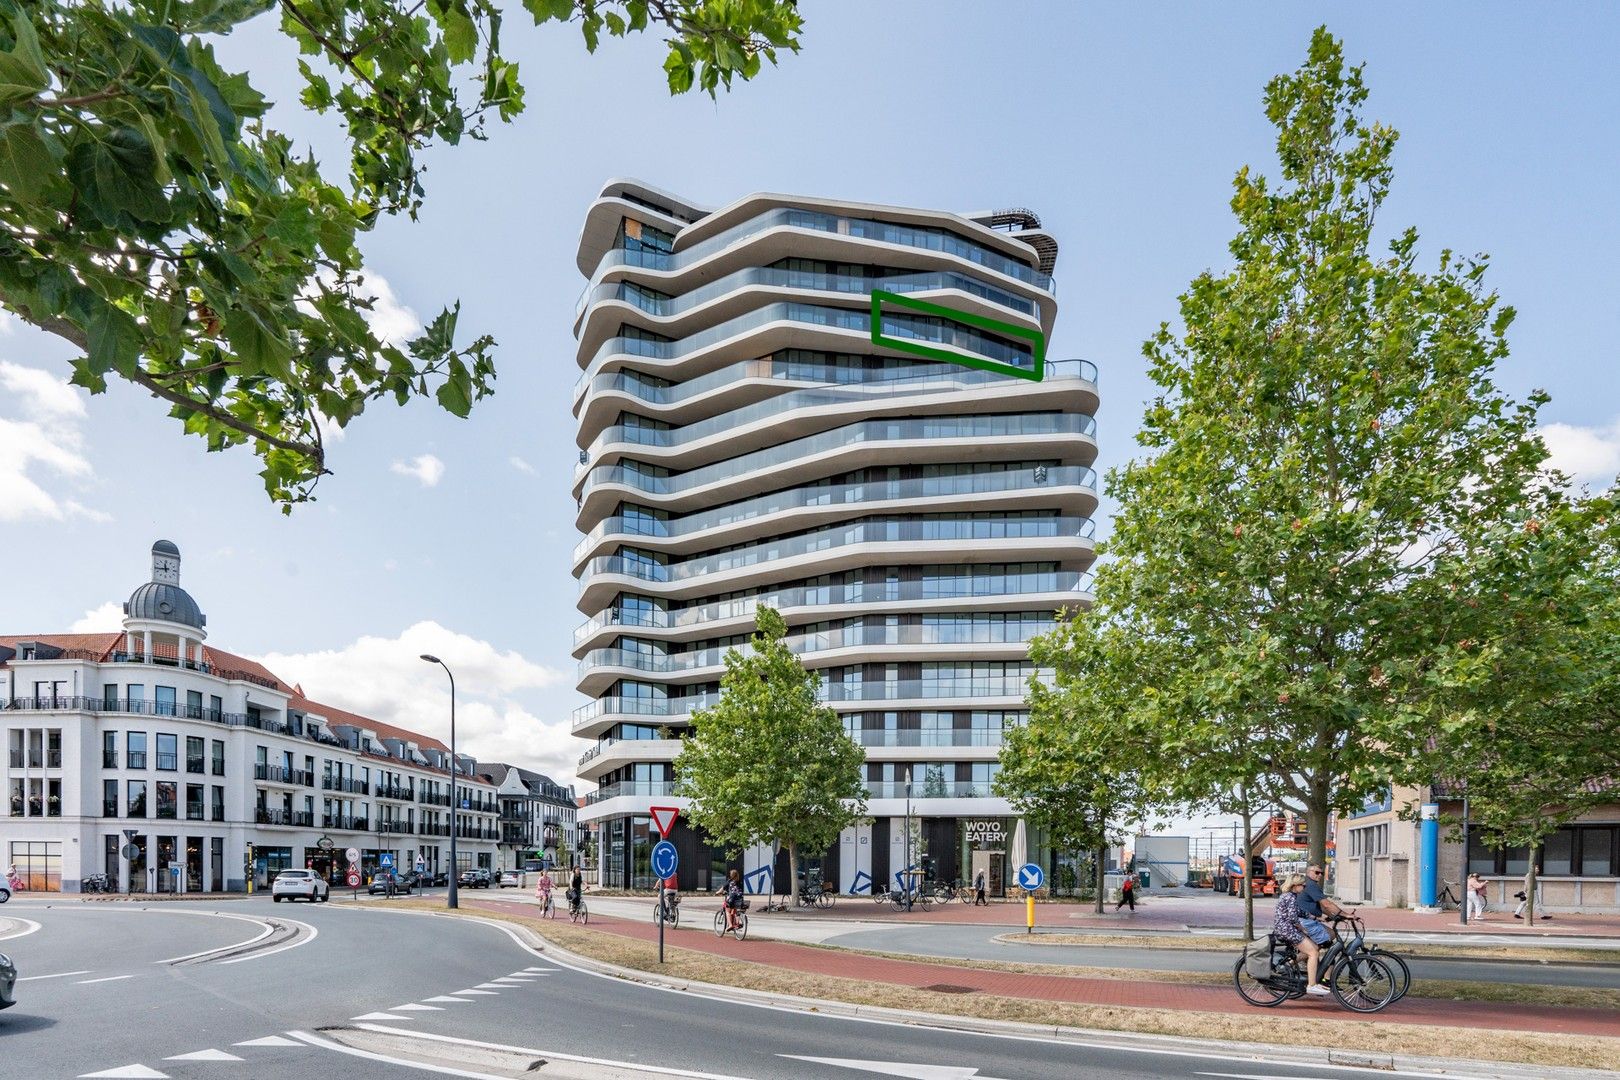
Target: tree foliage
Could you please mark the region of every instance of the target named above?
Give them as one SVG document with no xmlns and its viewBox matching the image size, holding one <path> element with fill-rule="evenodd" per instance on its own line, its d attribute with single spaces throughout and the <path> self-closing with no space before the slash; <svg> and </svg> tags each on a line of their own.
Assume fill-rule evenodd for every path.
<svg viewBox="0 0 1620 1080">
<path fill-rule="evenodd" d="M 214 450 L 246 443 L 262 458 L 266 491 L 285 509 L 308 498 L 327 465 L 321 426 L 348 424 L 372 401 L 431 396 L 457 417 L 493 390 L 493 339 L 458 333 L 459 304 L 450 304 L 410 343 L 382 341 L 363 316 L 376 300 L 365 284 L 357 239 L 385 215 L 416 215 L 425 196 L 420 155 L 429 145 L 483 137 L 487 117 L 509 121 L 525 107 L 517 65 L 501 52 L 502 8 L 486 0 L 0 0 L 0 306 L 79 347 L 72 381 L 98 393 L 111 377 L 128 380 L 169 403 L 173 416 Z M 536 23 L 575 21 L 593 52 L 604 32 L 616 38 L 654 28 L 666 34 L 670 92 L 717 89 L 753 76 L 782 49 L 796 50 L 800 21 L 792 0 L 523 0 Z M 266 124 L 268 104 L 244 72 L 226 70 L 215 59 L 212 41 L 273 8 L 300 52 L 304 107 L 341 118 L 350 144 L 346 183 L 328 180 L 313 157 Z"/>
<path fill-rule="evenodd" d="M 785 644 L 786 623 L 776 610 L 760 605 L 749 654 L 727 650 L 720 700 L 713 708 L 692 713 L 693 731 L 676 759 L 677 793 L 692 800 L 687 814 L 715 844 L 735 853 L 756 842 L 780 841 L 788 847 L 792 867 L 790 891 L 796 899 L 799 851 L 820 853 L 838 841 L 841 831 L 865 816 L 865 791 L 860 772 L 865 753 L 847 736 L 836 712 L 818 699 L 818 676 L 807 671 Z"/>
<path fill-rule="evenodd" d="M 1392 180 L 1396 132 L 1361 116 L 1367 94 L 1360 67 L 1346 67 L 1339 43 L 1323 29 L 1314 33 L 1305 65 L 1267 85 L 1264 108 L 1276 131 L 1280 184 L 1242 169 L 1234 181 L 1232 269 L 1200 274 L 1180 298 L 1180 328 L 1164 325 L 1143 347 L 1160 394 L 1147 409 L 1139 439 L 1149 454 L 1110 473 L 1109 488 L 1121 505 L 1098 586 L 1099 615 L 1153 660 L 1154 722 L 1143 729 L 1167 769 L 1215 759 L 1259 799 L 1306 810 L 1313 860 L 1322 861 L 1329 812 L 1357 809 L 1398 770 L 1398 734 L 1411 717 L 1408 688 L 1393 679 L 1400 663 L 1436 661 L 1456 646 L 1467 611 L 1438 568 L 1482 546 L 1487 533 L 1522 523 L 1540 490 L 1544 450 L 1533 429 L 1541 395 L 1518 405 L 1491 383 L 1513 315 L 1485 285 L 1486 260 L 1442 252 L 1432 271 L 1418 267 L 1418 233 L 1406 228 L 1375 252 L 1375 222 Z"/>
</svg>

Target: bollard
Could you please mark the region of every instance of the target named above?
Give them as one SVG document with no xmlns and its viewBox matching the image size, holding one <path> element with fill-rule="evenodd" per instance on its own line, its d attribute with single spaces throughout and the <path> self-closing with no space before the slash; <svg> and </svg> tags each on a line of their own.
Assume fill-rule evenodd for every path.
<svg viewBox="0 0 1620 1080">
<path fill-rule="evenodd" d="M 1035 899 L 1033 893 L 1026 893 L 1026 934 L 1032 934 L 1033 927 L 1035 922 Z"/>
</svg>

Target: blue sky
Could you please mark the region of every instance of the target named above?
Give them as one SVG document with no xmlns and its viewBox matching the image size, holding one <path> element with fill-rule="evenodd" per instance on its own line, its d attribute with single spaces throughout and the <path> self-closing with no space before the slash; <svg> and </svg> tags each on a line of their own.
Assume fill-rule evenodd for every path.
<svg viewBox="0 0 1620 1080">
<path fill-rule="evenodd" d="M 183 580 L 208 614 L 213 644 L 269 660 L 314 696 L 442 735 L 446 704 L 439 677 L 414 657 L 429 648 L 458 666 L 465 744 L 477 753 L 537 763 L 567 779 L 585 743 L 566 734 L 573 692 L 572 472 L 575 458 L 567 393 L 577 374 L 568 327 L 582 282 L 573 260 L 582 213 L 607 177 L 631 175 L 711 204 L 768 189 L 945 208 L 1034 207 L 1060 241 L 1059 316 L 1050 356 L 1086 356 L 1102 369 L 1102 464 L 1127 458 L 1149 386 L 1139 348 L 1195 273 L 1227 264 L 1230 178 L 1242 163 L 1273 173 L 1260 92 L 1270 76 L 1299 65 L 1313 27 L 1324 21 L 1367 66 L 1371 114 L 1402 131 L 1385 226 L 1416 225 L 1430 263 L 1443 247 L 1492 254 L 1491 282 L 1520 313 L 1498 381 L 1516 396 L 1546 388 L 1545 429 L 1564 462 L 1597 481 L 1620 472 L 1620 381 L 1613 373 L 1620 318 L 1617 284 L 1620 83 L 1611 66 L 1620 10 L 1604 5 L 1208 4 L 1146 5 L 805 2 L 804 52 L 719 100 L 667 97 L 657 41 L 609 42 L 587 57 L 573 28 L 508 26 L 510 51 L 523 65 L 530 109 L 487 141 L 429 155 L 423 220 L 385 223 L 364 245 L 369 265 L 388 282 L 401 323 L 459 296 L 467 332 L 489 330 L 500 340 L 498 392 L 463 423 L 425 406 L 376 406 L 335 445 L 319 502 L 285 519 L 265 501 L 250 453 L 206 454 L 149 397 L 120 387 L 94 399 L 61 387 L 67 348 L 15 325 L 0 328 L 0 533 L 10 565 L 0 595 L 0 630 L 61 631 L 144 581 L 150 540 L 175 539 L 185 554 Z M 277 102 L 273 121 L 340 167 L 334 126 L 298 109 L 293 51 L 264 19 L 218 46 Z"/>
</svg>

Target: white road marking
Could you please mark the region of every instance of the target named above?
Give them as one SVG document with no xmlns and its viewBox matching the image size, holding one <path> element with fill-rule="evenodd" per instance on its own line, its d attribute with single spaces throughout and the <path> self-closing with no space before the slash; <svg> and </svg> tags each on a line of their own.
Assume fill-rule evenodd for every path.
<svg viewBox="0 0 1620 1080">
<path fill-rule="evenodd" d="M 76 975 L 92 973 L 92 969 L 56 973 L 47 975 L 33 976 L 17 979 L 18 982 L 41 980 L 65 977 Z"/>
<path fill-rule="evenodd" d="M 276 1035 L 238 1042 L 232 1045 L 243 1047 L 289 1047 L 301 1045 L 297 1041 Z"/>
<path fill-rule="evenodd" d="M 7 917 L 0 920 L 0 922 L 20 924 L 20 928 L 0 935 L 0 940 L 9 940 L 26 936 L 37 932 L 42 928 L 40 923 L 29 919 L 17 917 Z"/>
<path fill-rule="evenodd" d="M 554 968 L 549 968 L 532 967 L 525 969 L 525 972 L 543 974 L 550 974 L 560 969 Z"/>
<path fill-rule="evenodd" d="M 492 980 L 492 983 L 496 985 L 522 985 L 534 981 L 539 976 L 529 975 L 519 977 L 511 976 L 502 977 Z"/>
<path fill-rule="evenodd" d="M 387 1011 L 391 1012 L 412 1011 L 443 1011 L 441 1007 L 432 1005 L 416 1003 L 411 1003 L 393 1007 Z"/>
<path fill-rule="evenodd" d="M 372 1012 L 351 1018 L 353 1021 L 405 1021 L 411 1018 L 404 1016 L 400 1016 L 387 1012 Z"/>
<path fill-rule="evenodd" d="M 402 1059 L 378 1053 L 360 1050 L 338 1044 L 303 1031 L 290 1031 L 295 1038 L 314 1047 L 387 1064 L 476 1080 L 507 1080 L 496 1075 Z M 399 1035 L 399 1029 L 374 1027 L 369 1029 Z"/>
<path fill-rule="evenodd" d="M 125 980 L 137 977 L 131 974 L 106 977 L 88 980 L 77 980 L 74 985 L 85 985 Z"/>
<path fill-rule="evenodd" d="M 260 932 L 250 939 L 229 945 L 221 946 L 153 962 L 162 965 L 196 959 L 217 953 L 223 953 L 250 946 L 274 933 L 275 927 L 269 923 L 257 917 L 227 913 L 179 910 L 167 913 L 211 917 L 249 922 L 262 928 Z M 144 908 L 132 910 L 148 911 Z"/>
<path fill-rule="evenodd" d="M 502 1051 L 535 1057 L 619 1068 L 629 1068 L 642 1072 L 698 1080 L 735 1080 L 734 1076 L 655 1066 L 639 1062 L 629 1063 L 619 1060 L 603 1059 L 524 1047 L 454 1037 L 418 1031 L 403 1032 L 398 1029 L 362 1024 L 360 1028 L 399 1037 L 444 1043 L 452 1045 Z"/>
<path fill-rule="evenodd" d="M 423 999 L 427 1002 L 443 1002 L 472 1003 L 465 998 L 446 995 L 440 995 Z"/>
<path fill-rule="evenodd" d="M 171 1056 L 162 1060 L 170 1061 L 239 1062 L 245 1060 L 240 1057 L 217 1049 L 208 1049 L 190 1053 Z"/>
<path fill-rule="evenodd" d="M 464 989 L 465 990 L 454 992 L 458 995 L 470 995 L 497 996 L 497 992 L 491 990 L 474 988 Z"/>
<path fill-rule="evenodd" d="M 87 1078 L 106 1078 L 110 1080 L 114 1078 L 123 1078 L 123 1080 L 167 1080 L 167 1074 L 163 1073 L 140 1064 L 134 1064 L 97 1072 L 80 1074 L 80 1080 L 87 1080 Z"/>
<path fill-rule="evenodd" d="M 981 1075 L 976 1067 L 955 1065 L 938 1065 L 790 1055 L 777 1055 L 783 1058 L 831 1066 L 848 1070 L 868 1072 L 911 1080 L 996 1080 Z"/>
<path fill-rule="evenodd" d="M 511 986 L 495 982 L 485 982 L 487 983 L 477 984 L 475 988 L 487 991 L 498 992 L 502 990 L 512 988 Z"/>
<path fill-rule="evenodd" d="M 303 928 L 308 931 L 307 936 L 299 937 L 292 941 L 274 948 L 227 960 L 221 961 L 222 965 L 233 964 L 261 959 L 295 948 L 308 944 L 318 937 L 319 930 L 310 924 L 294 920 L 282 920 Z"/>
</svg>

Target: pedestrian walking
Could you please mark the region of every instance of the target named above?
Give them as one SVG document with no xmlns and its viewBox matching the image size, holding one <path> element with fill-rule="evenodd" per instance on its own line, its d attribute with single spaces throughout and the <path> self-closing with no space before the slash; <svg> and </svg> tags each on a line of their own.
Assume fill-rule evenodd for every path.
<svg viewBox="0 0 1620 1080">
<path fill-rule="evenodd" d="M 1128 904 L 1132 912 L 1136 911 L 1135 889 L 1136 879 L 1134 874 L 1127 872 L 1123 880 L 1121 888 L 1121 897 L 1115 906 L 1115 911 Z"/>
<path fill-rule="evenodd" d="M 1513 917 L 1522 920 L 1527 906 L 1533 876 L 1537 910 L 1539 911 L 1543 900 L 1540 877 L 1541 871 L 1540 866 L 1534 866 L 1525 876 L 1523 889 L 1514 895 L 1519 902 Z M 1541 919 L 1546 920 L 1552 917 L 1547 914 L 1539 914 Z"/>
<path fill-rule="evenodd" d="M 982 868 L 976 873 L 974 884 L 974 906 L 988 906 L 986 895 L 986 872 Z"/>
<path fill-rule="evenodd" d="M 1486 906 L 1487 885 L 1483 878 L 1476 872 L 1470 872 L 1465 884 L 1468 917 L 1470 921 L 1484 921 Z"/>
</svg>

